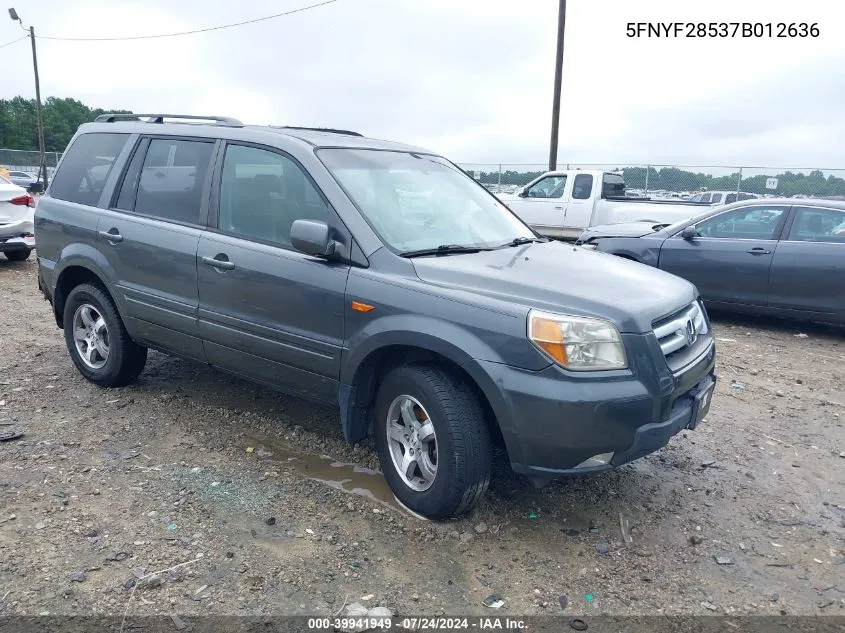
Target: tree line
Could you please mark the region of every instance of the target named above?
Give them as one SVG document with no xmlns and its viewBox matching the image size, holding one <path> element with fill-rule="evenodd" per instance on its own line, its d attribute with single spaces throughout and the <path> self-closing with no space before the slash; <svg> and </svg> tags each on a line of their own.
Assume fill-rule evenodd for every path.
<svg viewBox="0 0 845 633">
<path fill-rule="evenodd" d="M 51 152 L 63 152 L 80 124 L 90 121 L 107 111 L 97 108 L 91 108 L 77 100 L 70 98 L 49 97 L 42 105 L 43 111 L 45 150 Z M 18 96 L 11 99 L 0 99 L 0 148 L 22 150 L 38 150 L 37 116 L 35 100 Z M 108 110 L 108 112 L 132 113 L 127 110 Z"/>
</svg>

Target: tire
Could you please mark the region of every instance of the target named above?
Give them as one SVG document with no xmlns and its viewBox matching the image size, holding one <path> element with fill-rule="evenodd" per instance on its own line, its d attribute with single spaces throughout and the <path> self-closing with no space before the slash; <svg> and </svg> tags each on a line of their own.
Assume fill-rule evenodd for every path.
<svg viewBox="0 0 845 633">
<path fill-rule="evenodd" d="M 477 398 L 461 380 L 433 364 L 413 364 L 398 367 L 390 371 L 380 385 L 376 400 L 374 429 L 376 446 L 384 476 L 398 500 L 410 510 L 431 519 L 440 520 L 459 515 L 469 510 L 477 503 L 488 487 L 492 460 L 492 446 L 482 407 Z M 402 458 L 410 452 L 416 457 L 416 466 L 412 466 L 413 478 L 401 475 Z M 431 438 L 427 422 L 433 427 L 434 452 L 430 442 L 423 442 L 423 436 Z M 388 438 L 389 428 L 404 439 Z M 406 416 L 401 415 L 403 405 L 407 405 Z M 409 425 L 404 424 L 406 419 L 412 420 Z"/>
<path fill-rule="evenodd" d="M 102 387 L 120 387 L 132 383 L 144 368 L 148 350 L 132 341 L 112 300 L 101 287 L 90 284 L 80 284 L 70 292 L 66 301 L 63 316 L 64 335 L 70 356 L 79 371 L 88 380 Z M 82 345 L 77 345 L 77 334 L 84 332 L 88 334 Z M 93 350 L 87 358 L 82 350 Z M 85 328 L 86 320 L 94 325 Z"/>
<path fill-rule="evenodd" d="M 14 262 L 19 262 L 27 260 L 31 253 L 31 249 L 27 249 L 23 250 L 18 250 L 6 252 L 4 253 L 7 260 Z"/>
</svg>

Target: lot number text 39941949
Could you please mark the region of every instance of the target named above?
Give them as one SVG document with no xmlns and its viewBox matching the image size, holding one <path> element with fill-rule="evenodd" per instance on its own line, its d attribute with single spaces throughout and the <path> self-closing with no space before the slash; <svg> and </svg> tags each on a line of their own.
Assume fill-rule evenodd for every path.
<svg viewBox="0 0 845 633">
<path fill-rule="evenodd" d="M 798 23 L 724 22 L 696 23 L 690 22 L 648 23 L 627 23 L 626 30 L 626 36 L 630 38 L 637 38 L 641 37 L 656 38 L 795 38 L 817 37 L 821 34 L 817 23 Z"/>
</svg>

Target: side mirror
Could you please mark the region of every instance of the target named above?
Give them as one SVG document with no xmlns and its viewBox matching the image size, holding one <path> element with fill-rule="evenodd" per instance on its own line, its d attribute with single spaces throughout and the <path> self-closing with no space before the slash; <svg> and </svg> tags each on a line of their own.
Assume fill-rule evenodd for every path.
<svg viewBox="0 0 845 633">
<path fill-rule="evenodd" d="M 695 225 L 691 225 L 684 228 L 681 234 L 682 238 L 686 240 L 691 240 L 697 236 L 697 229 Z"/>
<path fill-rule="evenodd" d="M 523 189 L 519 191 L 518 196 L 519 197 L 524 198 L 529 197 L 527 188 L 523 188 Z"/>
<path fill-rule="evenodd" d="M 36 194 L 43 193 L 44 189 L 44 185 L 43 182 L 35 182 L 31 184 L 27 187 L 29 193 Z"/>
<path fill-rule="evenodd" d="M 324 222 L 309 220 L 297 220 L 292 223 L 290 237 L 292 247 L 299 251 L 312 256 L 324 258 L 329 258 L 335 254 L 337 242 L 331 238 L 331 231 L 328 225 Z"/>
</svg>

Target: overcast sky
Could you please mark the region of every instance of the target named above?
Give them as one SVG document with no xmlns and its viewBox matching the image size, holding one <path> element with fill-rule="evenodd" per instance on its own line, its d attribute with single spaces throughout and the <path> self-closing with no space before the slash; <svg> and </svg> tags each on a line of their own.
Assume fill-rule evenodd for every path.
<svg viewBox="0 0 845 633">
<path fill-rule="evenodd" d="M 249 123 L 344 127 L 373 136 L 418 144 L 465 163 L 540 163 L 547 162 L 557 16 L 557 0 L 338 0 L 332 4 L 275 20 L 209 33 L 135 42 L 77 42 L 38 40 L 42 96 L 74 97 L 94 107 L 147 111 L 232 115 Z M 845 167 L 845 37 L 841 34 L 845 4 L 837 0 L 712 0 L 694 3 L 669 0 L 569 0 L 564 59 L 560 154 L 561 162 Z M 319 0 L 9 0 L 37 35 L 71 37 L 129 36 L 188 30 L 248 19 L 312 4 Z M 817 38 L 654 39 L 626 37 L 627 22 L 817 22 L 820 34 Z M 29 45 L 26 40 L 3 49 L 3 97 L 34 96 Z M 2 16 L 0 44 L 21 35 L 20 26 Z"/>
</svg>

